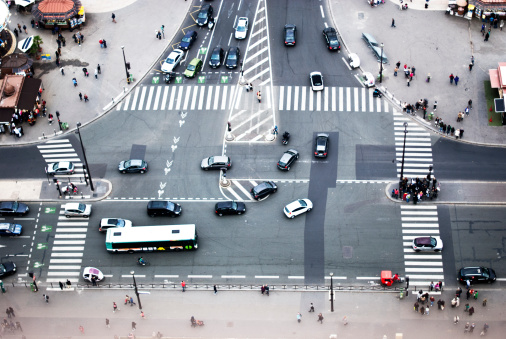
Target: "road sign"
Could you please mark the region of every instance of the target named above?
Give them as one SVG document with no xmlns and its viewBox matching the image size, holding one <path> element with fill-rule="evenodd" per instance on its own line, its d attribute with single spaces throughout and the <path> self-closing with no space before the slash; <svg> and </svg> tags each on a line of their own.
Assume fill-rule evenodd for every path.
<svg viewBox="0 0 506 339">
<path fill-rule="evenodd" d="M 183 77 L 181 76 L 176 76 L 175 81 L 175 83 L 179 84 L 182 83 Z"/>
<path fill-rule="evenodd" d="M 152 80 L 152 84 L 158 84 L 160 80 L 160 77 L 153 77 Z"/>
<path fill-rule="evenodd" d="M 199 49 L 199 54 L 201 55 L 205 55 L 207 52 L 207 48 L 205 47 L 203 47 Z"/>
<path fill-rule="evenodd" d="M 37 245 L 37 249 L 41 250 L 42 249 L 46 249 L 48 248 L 47 243 L 38 243 Z"/>
<path fill-rule="evenodd" d="M 198 83 L 200 84 L 204 84 L 205 82 L 205 76 L 198 76 Z"/>
<path fill-rule="evenodd" d="M 56 208 L 54 207 L 47 207 L 44 209 L 44 213 L 49 214 L 54 214 L 56 212 Z"/>
<path fill-rule="evenodd" d="M 48 225 L 42 225 L 41 230 L 43 232 L 51 232 L 52 230 L 52 226 Z"/>
<path fill-rule="evenodd" d="M 222 84 L 226 84 L 229 83 L 229 77 L 227 76 L 221 76 L 221 82 Z"/>
</svg>

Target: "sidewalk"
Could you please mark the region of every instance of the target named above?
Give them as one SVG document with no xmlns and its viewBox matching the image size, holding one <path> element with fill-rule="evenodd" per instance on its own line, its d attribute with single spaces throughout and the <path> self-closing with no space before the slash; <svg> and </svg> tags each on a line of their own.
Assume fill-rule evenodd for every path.
<svg viewBox="0 0 506 339">
<path fill-rule="evenodd" d="M 152 333 L 160 331 L 167 338 L 327 338 L 334 333 L 339 338 L 393 338 L 398 334 L 404 335 L 396 338 L 413 339 L 425 338 L 444 339 L 462 334 L 465 322 L 471 320 L 476 323 L 475 337 L 486 321 L 490 326 L 487 338 L 500 338 L 506 329 L 503 307 L 506 297 L 502 292 L 480 289 L 480 300 L 462 300 L 460 308 L 453 309 L 449 306 L 454 291 L 445 291 L 442 296 L 435 296 L 437 301 L 441 297 L 448 306 L 442 311 L 434 304 L 428 316 L 413 312 L 413 305 L 416 300 L 415 294 L 400 301 L 395 293 L 361 293 L 341 292 L 335 294 L 334 312 L 330 312 L 329 292 L 271 292 L 270 296 L 261 295 L 260 291 L 220 291 L 215 296 L 211 290 L 167 291 L 149 290 L 150 294 L 141 294 L 142 309 L 147 317 L 142 320 L 138 306 L 124 305 L 125 294 L 136 297 L 132 290 L 81 290 L 47 291 L 43 288 L 37 293 L 30 292 L 28 288 L 8 288 L 7 293 L 1 296 L 4 308 L 13 307 L 16 314 L 14 321 L 20 321 L 27 339 L 39 339 L 67 337 L 112 338 L 115 334 L 125 338 L 131 332 L 131 322 L 136 321 L 135 338 L 152 338 Z M 190 316 L 205 322 L 204 327 L 190 328 Z M 471 317 L 463 311 L 466 301 L 475 307 L 476 313 Z M 50 297 L 49 305 L 44 303 L 42 296 L 46 292 Z M 321 312 L 324 317 L 323 325 L 317 322 L 317 315 Z M 454 326 L 452 318 L 459 314 L 460 324 Z M 308 313 L 310 303 L 314 303 L 315 313 Z M 113 313 L 112 301 L 118 304 L 119 310 Z M 296 316 L 299 311 L 302 315 L 301 324 L 297 323 Z M 484 297 L 488 299 L 487 308 L 480 305 Z M 105 326 L 105 318 L 110 320 L 110 329 Z M 79 332 L 79 326 L 84 326 L 85 335 Z M 344 325 L 342 320 L 346 315 L 349 325 Z"/>
<path fill-rule="evenodd" d="M 17 23 L 28 26 L 28 35 L 40 35 L 43 41 L 42 54 L 51 54 L 51 60 L 34 61 L 35 77 L 42 79 L 44 91 L 41 98 L 47 101 L 48 114 L 53 113 L 56 122 L 55 110 L 60 112 L 62 122 L 67 122 L 70 128 L 66 133 L 75 129 L 77 122 L 81 122 L 83 126 L 111 110 L 117 102 L 137 86 L 158 60 L 160 56 L 165 55 L 174 36 L 179 33 L 181 23 L 192 6 L 192 1 L 174 1 L 168 6 L 165 0 L 152 0 L 148 2 L 129 0 L 110 0 L 106 2 L 99 0 L 88 0 L 83 3 L 86 13 L 86 24 L 81 31 L 85 38 L 81 46 L 73 41 L 72 36 L 77 30 L 70 32 L 66 29 L 62 33 L 66 40 L 66 46 L 62 48 L 61 65 L 65 72 L 64 77 L 55 62 L 55 53 L 57 49 L 56 36 L 52 35 L 51 30 L 32 29 L 30 22 L 33 16 L 18 13 L 12 5 L 10 26 L 13 30 Z M 21 139 L 7 133 L 0 135 L 0 145 L 37 143 L 42 136 L 53 137 L 58 132 L 58 124 L 49 125 L 46 117 L 40 117 L 34 126 L 23 125 L 25 134 Z M 130 71 L 134 77 L 134 83 L 127 86 L 122 50 L 123 45 L 126 59 L 131 65 Z M 165 25 L 165 39 L 157 40 L 153 31 L 160 29 L 161 25 Z M 78 93 L 88 94 L 89 102 L 79 101 Z M 99 63 L 101 67 L 101 73 L 95 80 L 94 72 Z M 101 48 L 99 42 L 102 38 L 107 41 L 107 48 Z M 82 68 L 86 67 L 90 75 L 85 78 Z M 74 87 L 71 80 L 75 77 L 79 86 Z M 114 11 L 117 23 L 113 23 L 111 17 Z M 24 32 L 19 39 L 25 38 Z"/>
<path fill-rule="evenodd" d="M 506 45 L 506 33 L 493 28 L 489 42 L 484 42 L 480 32 L 482 21 L 474 18 L 470 21 L 464 18 L 445 15 L 448 0 L 430 0 L 428 9 L 424 8 L 425 0 L 404 1 L 410 6 L 408 10 L 399 11 L 399 0 L 391 0 L 373 8 L 364 1 L 344 2 L 330 0 L 330 6 L 334 20 L 346 50 L 346 55 L 350 52 L 357 53 L 361 61 L 361 69 L 376 75 L 380 70 L 376 58 L 361 37 L 362 33 L 371 33 L 379 43 L 385 43 L 384 51 L 390 62 L 383 66 L 383 82 L 377 86 L 387 92 L 388 99 L 397 105 L 404 102 L 414 104 L 421 98 L 427 98 L 429 102 L 427 113 L 434 112 L 434 119 L 439 116 L 448 124 L 465 131 L 465 138 L 457 141 L 505 146 L 506 126 L 488 126 L 488 108 L 485 99 L 484 81 L 489 79 L 488 70 L 498 68 L 498 62 L 504 61 L 496 46 Z M 395 65 L 398 61 L 409 66 L 415 66 L 416 70 L 415 77 L 408 88 L 402 71 L 397 78 L 393 76 Z M 473 102 L 473 108 L 469 116 L 462 122 L 456 123 L 458 111 L 464 111 L 470 98 Z M 433 121 L 422 120 L 421 109 L 414 120 L 436 133 Z M 450 85 L 448 78 L 451 73 L 460 77 L 459 86 Z M 468 68 L 472 54 L 475 58 L 475 65 L 471 72 Z M 432 75 L 430 82 L 426 82 L 428 72 Z M 434 101 L 438 101 L 437 110 L 433 110 Z M 395 19 L 395 28 L 391 26 L 391 18 Z M 349 15 L 350 11 L 359 15 Z"/>
</svg>

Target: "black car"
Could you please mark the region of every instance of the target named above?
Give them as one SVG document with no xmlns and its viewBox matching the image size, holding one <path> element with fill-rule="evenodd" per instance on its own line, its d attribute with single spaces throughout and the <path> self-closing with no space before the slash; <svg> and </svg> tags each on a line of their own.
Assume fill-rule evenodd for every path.
<svg viewBox="0 0 506 339">
<path fill-rule="evenodd" d="M 207 24 L 208 24 L 209 19 L 212 17 L 213 12 L 213 8 L 211 5 L 207 4 L 206 4 L 202 6 L 198 14 L 196 22 L 198 26 L 203 26 Z"/>
<path fill-rule="evenodd" d="M 5 263 L 0 263 L 0 278 L 16 273 L 17 269 L 16 264 L 12 262 L 3 262 Z"/>
<path fill-rule="evenodd" d="M 197 37 L 197 33 L 198 32 L 190 30 L 192 31 L 189 31 L 185 34 L 180 43 L 179 48 L 182 50 L 189 50 L 189 49 L 195 40 L 196 42 Z"/>
<path fill-rule="evenodd" d="M 240 53 L 240 51 L 238 47 L 230 47 L 228 51 L 226 59 L 225 64 L 226 67 L 232 69 L 237 67 L 239 63 Z"/>
<path fill-rule="evenodd" d="M 494 270 L 490 268 L 482 267 L 464 267 L 459 270 L 458 274 L 458 278 L 461 283 L 466 283 L 467 280 L 469 280 L 471 284 L 481 282 L 486 282 L 490 283 L 496 281 L 496 274 Z"/>
<path fill-rule="evenodd" d="M 149 201 L 147 207 L 147 212 L 150 217 L 159 216 L 169 216 L 173 217 L 180 216 L 182 212 L 181 205 L 168 201 Z"/>
<path fill-rule="evenodd" d="M 293 149 L 288 149 L 290 150 L 285 151 L 283 155 L 277 164 L 278 169 L 286 171 L 290 170 L 292 164 L 299 158 L 299 152 Z"/>
<path fill-rule="evenodd" d="M 252 188 L 250 192 L 251 192 L 252 197 L 256 200 L 262 199 L 262 198 L 266 197 L 272 193 L 274 193 L 277 191 L 277 187 L 274 182 L 270 181 L 266 181 Z"/>
<path fill-rule="evenodd" d="M 224 57 L 224 50 L 219 46 L 218 46 L 213 49 L 209 62 L 209 64 L 212 68 L 216 68 L 218 67 L 222 64 Z"/>
<path fill-rule="evenodd" d="M 244 203 L 242 202 L 229 201 L 226 201 L 222 202 L 218 202 L 215 206 L 215 212 L 218 216 L 229 215 L 240 215 L 246 212 L 246 207 Z"/>
<path fill-rule="evenodd" d="M 336 30 L 332 27 L 328 27 L 323 30 L 323 35 L 325 38 L 327 46 L 330 50 L 335 50 L 339 51 L 341 47 L 338 39 Z"/>
<path fill-rule="evenodd" d="M 10 201 L 8 202 L 0 202 L 0 216 L 16 216 L 14 215 L 21 216 L 27 214 L 30 208 L 26 205 L 27 204 Z"/>
<path fill-rule="evenodd" d="M 286 46 L 294 46 L 296 43 L 296 25 L 290 24 L 286 24 L 284 27 L 284 41 Z"/>
<path fill-rule="evenodd" d="M 328 153 L 329 143 L 329 135 L 325 133 L 319 133 L 316 138 L 315 145 L 315 150 L 314 154 L 316 158 L 317 157 L 326 158 Z"/>
</svg>

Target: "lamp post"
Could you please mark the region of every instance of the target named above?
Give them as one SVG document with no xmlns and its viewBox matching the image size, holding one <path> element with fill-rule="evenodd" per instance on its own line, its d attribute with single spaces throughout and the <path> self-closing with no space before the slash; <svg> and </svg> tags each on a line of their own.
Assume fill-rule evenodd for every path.
<svg viewBox="0 0 506 339">
<path fill-rule="evenodd" d="M 334 312 L 334 299 L 333 282 L 333 274 L 334 273 L 330 272 L 330 276 L 331 280 L 330 290 L 331 312 Z"/>
<path fill-rule="evenodd" d="M 403 148 L 401 164 L 401 170 L 399 182 L 399 191 L 400 193 L 403 179 L 404 164 L 405 154 L 406 136 L 408 132 L 407 130 L 408 124 L 407 122 L 404 122 L 404 137 Z"/>
<path fill-rule="evenodd" d="M 380 46 L 381 47 L 381 51 L 380 64 L 380 77 L 379 82 L 382 83 L 382 79 L 383 65 L 383 51 L 384 45 L 382 42 Z"/>
<path fill-rule="evenodd" d="M 83 154 L 84 159 L 87 173 L 88 173 L 89 183 L 90 181 L 90 187 L 92 191 L 94 191 L 94 187 L 92 182 L 92 178 L 86 155 L 81 136 L 79 127 L 80 129 L 81 123 L 79 122 L 77 122 L 77 128 L 76 132 L 79 136 L 80 143 Z"/>
<path fill-rule="evenodd" d="M 127 83 L 130 84 L 129 78 L 129 74 L 128 70 L 130 67 L 129 63 L 126 62 L 126 59 L 124 50 L 124 46 L 121 46 L 122 51 L 123 53 L 124 63 L 126 74 Z"/>
<path fill-rule="evenodd" d="M 133 282 L 136 296 L 137 297 L 137 301 L 139 306 L 139 309 L 142 310 L 142 307 L 140 298 L 136 282 L 135 278 L 134 271 L 132 271 L 130 272 L 133 278 Z"/>
</svg>

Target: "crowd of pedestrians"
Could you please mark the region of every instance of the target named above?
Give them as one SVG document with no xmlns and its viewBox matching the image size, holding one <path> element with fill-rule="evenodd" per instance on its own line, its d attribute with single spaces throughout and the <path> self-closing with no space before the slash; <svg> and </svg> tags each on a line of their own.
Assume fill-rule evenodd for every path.
<svg viewBox="0 0 506 339">
<path fill-rule="evenodd" d="M 414 204 L 424 200 L 437 198 L 440 190 L 440 184 L 435 177 L 431 177 L 431 174 L 428 174 L 426 178 L 421 179 L 417 178 L 413 179 L 409 179 L 406 177 L 402 178 L 399 189 L 393 189 L 391 193 L 392 198 L 398 199 L 402 199 L 408 203 L 412 200 Z"/>
</svg>

